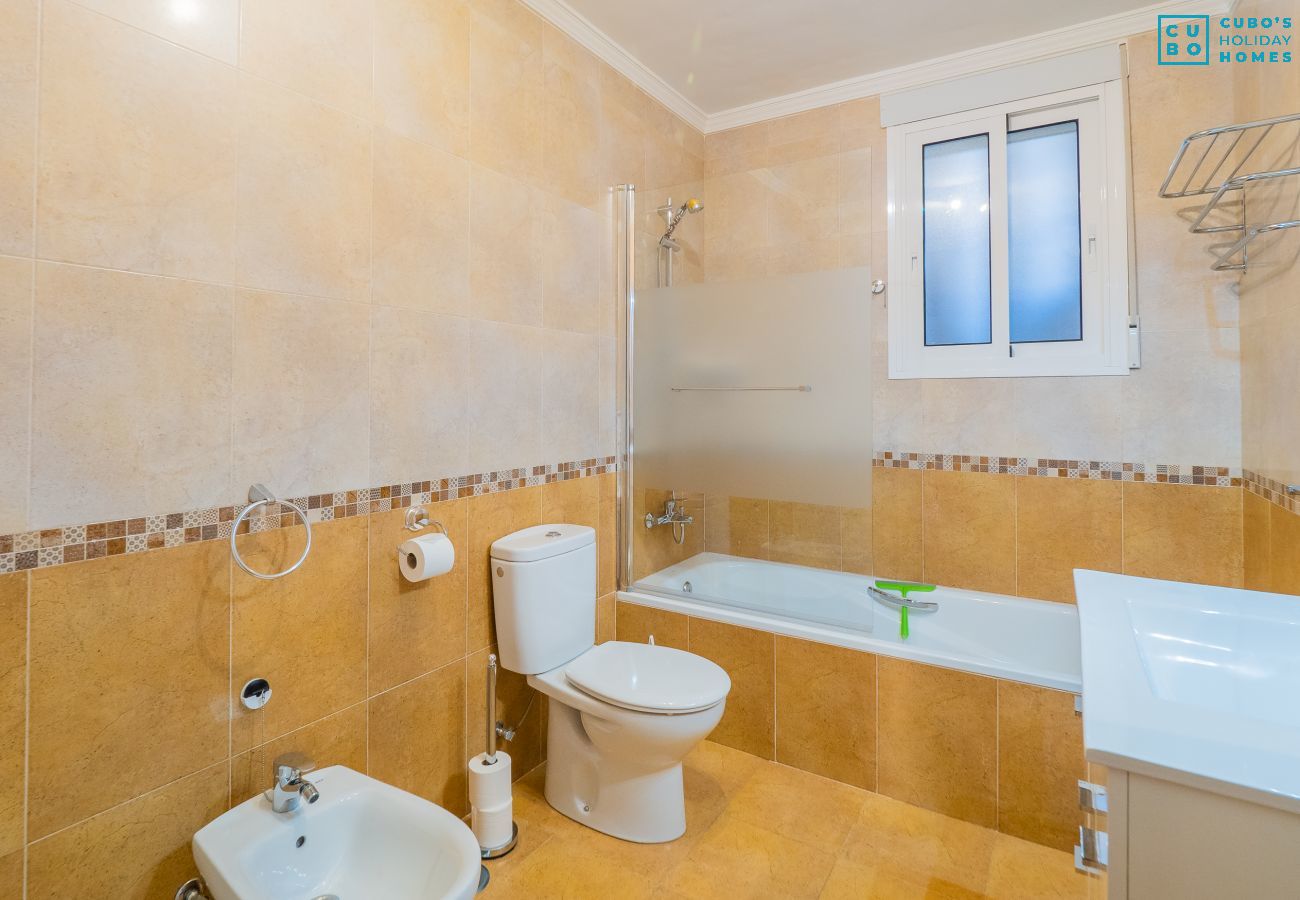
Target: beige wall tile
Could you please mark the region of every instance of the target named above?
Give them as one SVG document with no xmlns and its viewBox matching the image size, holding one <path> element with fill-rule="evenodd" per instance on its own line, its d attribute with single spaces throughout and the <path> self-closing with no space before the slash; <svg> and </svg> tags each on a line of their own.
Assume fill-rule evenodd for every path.
<svg viewBox="0 0 1300 900">
<path fill-rule="evenodd" d="M 543 294 L 542 321 L 547 327 L 594 334 L 600 330 L 600 272 L 602 265 L 613 264 L 602 257 L 603 223 L 596 212 L 553 195 L 545 195 L 545 209 L 543 215 L 543 232 L 546 237 L 543 258 Z"/>
<path fill-rule="evenodd" d="M 479 361 L 492 360 L 491 365 L 474 365 L 469 368 L 469 419 L 467 472 L 481 472 L 535 465 L 542 455 L 542 411 L 544 395 L 544 357 L 547 335 L 542 329 L 492 322 L 473 322 L 470 327 L 470 360 Z"/>
<path fill-rule="evenodd" d="M 688 635 L 689 621 L 687 616 L 638 604 L 619 601 L 617 607 L 617 619 L 616 628 L 617 640 L 626 642 L 647 643 L 652 635 L 656 644 L 682 650 L 690 648 Z"/>
<path fill-rule="evenodd" d="M 43 527 L 213 506 L 229 501 L 231 337 L 231 292 L 223 287 L 52 264 L 38 264 L 35 308 L 31 527 Z"/>
<path fill-rule="evenodd" d="M 371 131 L 361 121 L 245 74 L 240 80 L 239 152 L 237 253 L 239 282 L 245 286 L 340 299 L 369 300 L 372 189 Z"/>
<path fill-rule="evenodd" d="M 542 523 L 541 514 L 542 487 L 530 487 L 470 497 L 468 501 L 468 521 L 469 535 L 467 563 L 469 619 L 468 624 L 468 646 L 471 651 L 480 650 L 495 641 L 495 628 L 491 581 L 491 544 L 498 539 L 521 529 Z"/>
<path fill-rule="evenodd" d="M 710 736 L 711 740 L 769 759 L 774 758 L 774 638 L 773 634 L 691 617 L 689 624 L 689 651 L 711 660 L 726 670 L 732 683 L 722 720 Z"/>
<path fill-rule="evenodd" d="M 1016 436 L 1013 424 L 1016 416 L 1016 378 L 978 378 L 974 379 L 926 379 L 921 382 L 922 423 L 921 436 L 927 452 L 982 455 L 989 454 L 1016 455 Z"/>
<path fill-rule="evenodd" d="M 542 439 L 541 458 L 550 461 L 593 458 L 599 451 L 599 340 L 596 336 L 548 329 L 543 334 Z"/>
<path fill-rule="evenodd" d="M 1077 782 L 1088 774 L 1083 754 L 1082 719 L 1075 714 L 1073 694 L 1008 681 L 998 680 L 998 830 L 1063 851 L 1070 851 L 1077 841 L 1081 817 L 1078 807 Z"/>
<path fill-rule="evenodd" d="M 876 656 L 856 650 L 779 636 L 775 637 L 776 761 L 869 790 L 876 788 Z"/>
<path fill-rule="evenodd" d="M 922 566 L 923 476 L 921 471 L 875 467 L 872 471 L 872 527 L 873 567 L 877 575 L 888 578 L 919 581 L 923 576 Z"/>
<path fill-rule="evenodd" d="M 180 8 L 171 0 L 78 0 L 82 5 L 157 36 L 231 65 L 238 63 L 240 19 L 240 0 L 193 0 L 192 4 Z"/>
<path fill-rule="evenodd" d="M 232 369 L 233 445 L 233 485 L 267 483 L 279 496 L 297 496 L 369 484 L 369 428 L 370 408 L 367 343 L 357 339 L 368 331 L 370 310 L 363 304 L 241 290 L 234 296 L 234 361 Z M 274 389 L 268 389 L 268 366 L 274 374 Z M 303 353 L 284 352 L 291 347 L 305 348 Z"/>
<path fill-rule="evenodd" d="M 496 747 L 510 753 L 513 779 L 517 781 L 545 761 L 547 748 L 548 698 L 528 685 L 526 677 L 499 667 L 496 696 L 497 704 L 497 720 L 516 731 L 514 740 L 508 743 L 499 739 Z M 487 751 L 486 707 L 487 666 L 489 655 L 496 652 L 496 646 L 483 648 L 467 657 L 467 699 L 466 703 L 467 741 L 466 758 Z"/>
<path fill-rule="evenodd" d="M 367 522 L 359 517 L 314 525 L 311 554 L 293 577 L 268 581 L 254 579 L 231 564 L 233 597 L 231 692 L 237 692 L 250 678 L 261 677 L 270 681 L 277 701 L 255 711 L 246 711 L 232 698 L 232 751 L 239 751 L 268 741 L 362 700 L 366 695 Z M 283 570 L 300 556 L 303 544 L 303 529 L 295 527 L 244 535 L 238 539 L 239 552 L 248 565 L 261 572 Z"/>
<path fill-rule="evenodd" d="M 881 794 L 989 828 L 996 827 L 997 765 L 997 685 L 995 679 L 879 656 L 878 673 L 879 720 L 878 725 L 878 789 Z"/>
<path fill-rule="evenodd" d="M 219 282 L 231 282 L 234 272 L 236 75 L 230 68 L 62 0 L 50 0 L 43 13 L 37 244 L 43 258 Z"/>
<path fill-rule="evenodd" d="M 1121 482 L 1065 478 L 1021 477 L 1016 480 L 1016 501 L 1017 595 L 1063 602 L 1074 602 L 1073 569 L 1080 568 L 1113 572 L 1122 572 L 1122 538 L 1123 488 Z"/>
<path fill-rule="evenodd" d="M 216 541 L 167 551 L 117 556 L 76 565 L 39 569 L 31 575 L 29 839 L 38 838 L 228 756 L 229 601 L 230 584 L 228 550 Z M 95 790 L 68 790 L 69 784 L 94 784 Z"/>
<path fill-rule="evenodd" d="M 467 315 L 471 310 L 469 288 L 470 172 L 468 161 L 407 139 L 384 128 L 375 129 L 373 272 L 373 303 L 451 315 Z"/>
<path fill-rule="evenodd" d="M 38 842 L 29 848 L 28 897 L 32 900 L 55 900 L 78 895 L 114 898 L 118 900 L 148 900 L 167 895 L 196 873 L 190 846 L 193 833 L 227 809 L 229 763 L 223 762 L 174 782 Z"/>
<path fill-rule="evenodd" d="M 32 225 L 34 202 L 35 158 L 38 84 L 39 6 L 37 0 L 13 0 L 0 9 L 0 82 L 5 84 L 4 94 L 0 98 L 0 252 L 26 256 L 32 252 Z"/>
<path fill-rule="evenodd" d="M 597 531 L 598 565 L 597 592 L 601 597 L 618 589 L 618 577 L 620 548 L 618 542 L 618 474 L 611 472 L 597 477 L 598 486 L 599 520 Z"/>
<path fill-rule="evenodd" d="M 1291 594 L 1300 594 L 1300 517 L 1273 505 L 1270 510 L 1270 591 Z"/>
<path fill-rule="evenodd" d="M 541 192 L 520 181 L 476 164 L 471 170 L 470 271 L 471 315 L 479 318 L 524 325 L 541 325 L 543 320 L 543 268 L 545 244 L 542 233 L 544 198 Z"/>
<path fill-rule="evenodd" d="M 0 857 L 23 850 L 25 823 L 25 802 L 27 670 L 27 595 L 28 577 L 26 573 L 0 575 L 0 660 L 5 660 L 0 669 Z M 5 894 L 0 886 L 0 897 Z"/>
<path fill-rule="evenodd" d="M 0 422 L 0 470 L 10 474 L 0 485 L 0 534 L 26 530 L 28 506 L 30 422 L 32 365 L 32 332 L 34 265 L 31 261 L 0 257 L 0 408 L 6 411 Z"/>
<path fill-rule="evenodd" d="M 868 508 L 841 508 L 842 570 L 862 574 L 873 574 L 872 540 L 872 511 Z"/>
<path fill-rule="evenodd" d="M 542 20 L 526 7 L 511 0 L 475 0 L 471 3 L 470 62 L 471 153 L 474 162 L 528 183 L 541 184 L 543 179 L 543 125 L 545 109 L 545 79 Z"/>
<path fill-rule="evenodd" d="M 240 35 L 240 68 L 341 110 L 364 117 L 369 113 L 372 96 L 372 25 L 371 4 L 365 0 L 341 0 L 327 4 L 316 3 L 311 0 L 263 0 L 243 8 Z"/>
<path fill-rule="evenodd" d="M 1273 505 L 1258 495 L 1243 490 L 1243 585 L 1246 589 L 1267 591 L 1271 589 L 1272 571 L 1270 521 Z"/>
<path fill-rule="evenodd" d="M 423 797 L 462 817 L 468 812 L 466 769 L 466 673 L 464 660 L 457 661 L 373 698 L 369 704 L 369 754 L 371 774 L 380 780 Z"/>
<path fill-rule="evenodd" d="M 840 511 L 838 507 L 779 501 L 769 503 L 770 558 L 775 561 L 838 570 L 841 566 Z"/>
<path fill-rule="evenodd" d="M 273 782 L 273 769 L 277 756 L 288 753 L 302 753 L 314 762 L 317 769 L 341 764 L 361 773 L 367 773 L 367 706 L 360 702 L 340 712 L 320 720 L 235 757 L 231 762 L 231 790 L 230 803 L 232 807 L 267 790 Z"/>
<path fill-rule="evenodd" d="M 1100 376 L 1061 378 L 1015 378 L 1015 415 L 1014 424 L 1017 455 L 1032 458 L 1118 461 L 1135 459 L 1124 455 L 1123 404 L 1124 377 Z"/>
<path fill-rule="evenodd" d="M 464 157 L 469 151 L 470 97 L 470 15 L 467 0 L 445 0 L 436 4 L 413 0 L 376 0 L 374 11 L 374 89 L 375 121 L 396 132 L 449 153 Z"/>
<path fill-rule="evenodd" d="M 1124 483 L 1124 508 L 1123 549 L 1125 574 L 1190 582 L 1238 587 L 1243 581 L 1242 540 L 1242 491 L 1238 488 L 1219 488 L 1149 483 Z"/>
<path fill-rule="evenodd" d="M 442 522 L 457 556 L 451 572 L 419 582 L 409 582 L 397 568 L 395 548 L 413 536 L 404 526 L 406 509 L 369 516 L 369 693 L 385 690 L 466 656 L 468 547 L 468 501 L 462 499 L 427 505 L 430 522 Z"/>
<path fill-rule="evenodd" d="M 598 64 L 596 58 L 548 23 L 543 34 L 543 59 L 545 70 L 545 93 L 542 128 L 542 167 L 544 182 L 548 187 L 574 203 L 589 207 L 600 203 L 606 185 L 600 182 L 601 124 L 601 102 Z"/>
<path fill-rule="evenodd" d="M 470 428 L 470 381 L 472 372 L 474 324 L 460 318 L 388 307 L 373 307 L 370 323 L 371 332 L 378 337 L 370 347 L 370 480 L 375 483 L 398 483 L 479 472 L 469 456 Z"/>
<path fill-rule="evenodd" d="M 924 579 L 932 583 L 1009 594 L 1016 593 L 1015 518 L 1016 481 L 1013 476 L 943 471 L 925 471 L 924 476 Z"/>
</svg>

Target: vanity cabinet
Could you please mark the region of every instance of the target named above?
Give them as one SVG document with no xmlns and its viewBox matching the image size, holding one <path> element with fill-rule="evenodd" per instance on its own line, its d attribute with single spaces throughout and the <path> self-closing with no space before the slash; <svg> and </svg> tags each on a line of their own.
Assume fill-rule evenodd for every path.
<svg viewBox="0 0 1300 900">
<path fill-rule="evenodd" d="M 1300 815 L 1208 790 L 1113 767 L 1106 776 L 1107 814 L 1088 814 L 1088 826 L 1107 833 L 1107 868 L 1090 880 L 1088 900 L 1200 900 L 1289 900 L 1300 895 Z"/>
</svg>

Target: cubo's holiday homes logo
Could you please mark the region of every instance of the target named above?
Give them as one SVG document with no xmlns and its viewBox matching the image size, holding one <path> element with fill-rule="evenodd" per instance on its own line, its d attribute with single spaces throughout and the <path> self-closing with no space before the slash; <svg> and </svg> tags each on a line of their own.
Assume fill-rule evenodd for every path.
<svg viewBox="0 0 1300 900">
<path fill-rule="evenodd" d="M 1158 64 L 1164 66 L 1207 66 L 1214 62 L 1228 64 L 1285 64 L 1293 61 L 1293 40 L 1292 21 L 1291 17 L 1261 17 L 1190 15 L 1160 15 L 1158 19 Z"/>
</svg>

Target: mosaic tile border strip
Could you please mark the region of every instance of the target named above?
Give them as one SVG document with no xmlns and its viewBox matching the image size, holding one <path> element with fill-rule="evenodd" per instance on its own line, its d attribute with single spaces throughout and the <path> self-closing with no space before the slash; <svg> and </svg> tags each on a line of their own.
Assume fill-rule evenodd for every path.
<svg viewBox="0 0 1300 900">
<path fill-rule="evenodd" d="M 1048 477 L 1230 487 L 1243 485 L 1242 471 L 1226 467 L 1194 466 L 1124 462 L 1013 457 L 883 451 L 873 455 L 873 466 L 880 468 L 996 473 L 1033 477 Z"/>
<path fill-rule="evenodd" d="M 1247 491 L 1258 496 L 1272 504 L 1294 514 L 1300 514 L 1300 494 L 1294 493 L 1288 490 L 1288 485 L 1266 477 L 1250 470 L 1245 470 L 1243 480 L 1244 486 Z"/>
<path fill-rule="evenodd" d="M 234 521 L 247 504 L 242 504 L 11 534 L 0 535 L 0 574 L 54 566 L 105 557 L 168 548 L 201 541 L 229 539 Z M 616 470 L 616 460 L 613 456 L 460 476 L 287 498 L 275 510 L 250 516 L 240 531 L 263 531 L 298 525 L 298 515 L 282 507 L 286 502 L 305 510 L 312 523 L 380 513 L 411 506 L 499 492 L 608 473 Z"/>
</svg>

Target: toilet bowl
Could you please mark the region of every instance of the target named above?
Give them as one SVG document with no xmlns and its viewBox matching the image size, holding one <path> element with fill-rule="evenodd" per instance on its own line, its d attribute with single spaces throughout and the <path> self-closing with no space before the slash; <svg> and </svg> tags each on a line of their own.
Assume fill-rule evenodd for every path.
<svg viewBox="0 0 1300 900">
<path fill-rule="evenodd" d="M 493 591 L 501 666 L 528 676 L 528 684 L 550 698 L 545 798 L 560 813 L 611 836 L 642 843 L 666 842 L 681 836 L 686 830 L 682 759 L 719 724 L 731 682 L 725 671 L 707 659 L 673 648 L 613 641 L 594 646 L 595 606 L 595 532 L 587 527 L 557 524 L 536 526 L 502 538 L 491 546 Z"/>
<path fill-rule="evenodd" d="M 731 682 L 723 669 L 698 656 L 670 648 L 618 642 L 595 646 L 565 666 L 529 677 L 529 684 L 549 697 L 548 761 L 545 793 L 549 804 L 565 815 L 605 833 L 631 841 L 649 843 L 669 841 L 681 836 L 686 830 L 682 759 L 719 724 Z M 671 676 L 684 670 L 700 675 L 695 686 L 684 686 Z"/>
</svg>

